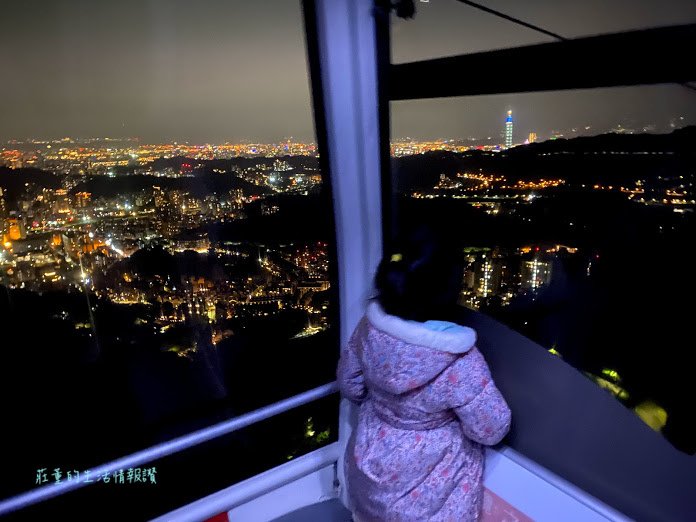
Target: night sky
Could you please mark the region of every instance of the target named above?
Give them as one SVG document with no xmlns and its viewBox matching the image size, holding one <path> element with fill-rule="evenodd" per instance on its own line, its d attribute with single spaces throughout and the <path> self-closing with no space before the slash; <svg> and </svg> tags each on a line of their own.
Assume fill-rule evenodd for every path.
<svg viewBox="0 0 696 522">
<path fill-rule="evenodd" d="M 11 139 L 104 136 L 136 136 L 147 142 L 186 140 L 200 143 L 248 140 L 270 142 L 291 136 L 298 140 L 314 140 L 302 18 L 299 2 L 292 0 L 237 1 L 233 0 L 172 0 L 66 1 L 26 0 L 3 4 L 0 38 L 0 141 Z M 657 132 L 669 129 L 670 119 L 679 126 L 696 123 L 696 92 L 672 85 L 392 103 L 392 137 L 438 138 L 499 137 L 506 109 L 515 111 L 516 140 L 535 130 L 541 138 L 551 131 L 590 126 L 584 133 L 597 134 L 620 123 L 638 128 L 655 123 Z M 451 0 L 418 1 L 415 20 L 395 20 L 393 30 L 393 62 L 399 62 L 549 41 L 547 37 Z M 568 37 L 654 26 L 696 22 L 696 3 L 691 0 L 592 0 L 580 2 L 544 0 L 481 0 L 484 4 Z M 689 54 L 691 50 L 675 49 L 675 53 Z"/>
</svg>

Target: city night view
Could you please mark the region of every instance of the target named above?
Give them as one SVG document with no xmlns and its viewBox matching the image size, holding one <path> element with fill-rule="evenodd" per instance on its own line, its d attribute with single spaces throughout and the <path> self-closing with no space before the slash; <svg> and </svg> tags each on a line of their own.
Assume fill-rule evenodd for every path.
<svg viewBox="0 0 696 522">
<path fill-rule="evenodd" d="M 5 7 L 8 29 L 0 37 L 4 73 L 0 86 L 0 312 L 2 319 L 2 393 L 9 403 L 5 418 L 6 466 L 0 485 L 2 499 L 34 488 L 37 469 L 83 470 L 333 381 L 339 356 L 334 201 L 315 132 L 301 8 L 297 2 L 205 2 L 192 6 L 182 1 L 137 3 L 29 2 Z M 395 212 L 401 224 L 428 222 L 447 230 L 465 262 L 459 305 L 487 314 L 534 341 L 605 390 L 681 452 L 695 454 L 696 432 L 692 426 L 694 397 L 685 368 L 690 344 L 687 328 L 694 296 L 693 253 L 696 162 L 696 92 L 692 85 L 668 85 L 391 102 L 390 154 Z M 337 397 L 314 403 L 229 435 L 187 454 L 156 461 L 162 487 L 117 494 L 148 503 L 148 516 L 163 512 L 338 440 Z M 444 20 L 464 7 L 420 1 L 415 21 L 395 21 L 392 51 L 396 62 L 467 51 L 450 43 L 454 29 Z M 484 50 L 531 43 L 489 19 Z M 671 23 L 696 13 L 687 2 L 673 1 L 676 20 L 657 20 L 636 13 L 632 28 Z M 532 2 L 525 18 L 554 25 L 542 2 Z M 459 23 L 480 36 L 478 14 Z M 450 30 L 440 38 L 422 27 L 441 23 Z M 591 17 L 581 17 L 581 35 L 593 33 Z M 230 456 L 227 468 L 214 465 L 223 451 Z M 499 0 L 494 7 L 512 9 L 513 2 Z"/>
<path fill-rule="evenodd" d="M 81 440 L 82 447 L 68 452 L 70 433 L 56 435 L 62 450 L 51 444 L 23 456 L 17 466 L 36 461 L 36 468 L 66 452 L 84 467 L 94 462 L 94 455 L 112 456 L 118 447 L 136 449 L 150 441 L 171 436 L 285 397 L 330 377 L 337 356 L 325 348 L 331 337 L 328 211 L 324 200 L 315 144 L 286 141 L 275 144 L 232 144 L 197 146 L 177 144 L 140 145 L 137 140 L 104 138 L 69 139 L 15 142 L 3 146 L 2 187 L 2 308 L 26 350 L 8 355 L 19 366 L 36 357 L 42 360 L 30 373 L 44 385 L 33 389 L 22 374 L 7 377 L 5 384 L 33 399 L 39 412 L 46 402 L 42 390 L 72 378 L 97 388 L 88 396 L 77 397 L 74 391 L 56 391 L 53 399 L 61 404 L 18 431 L 26 439 L 50 418 L 61 425 L 72 417 L 76 427 L 100 421 L 106 431 L 96 447 L 92 440 Z M 281 424 L 283 431 L 297 426 L 297 435 L 276 449 L 287 459 L 325 443 L 335 431 L 325 404 L 324 409 Z M 250 473 L 258 463 L 241 459 L 235 473 Z M 280 365 L 264 368 L 265 350 L 272 350 Z M 269 390 L 259 378 L 259 370 L 276 384 Z"/>
<path fill-rule="evenodd" d="M 564 359 L 638 413 L 650 425 L 690 449 L 689 423 L 691 403 L 685 379 L 673 365 L 671 352 L 665 345 L 647 365 L 641 354 L 651 346 L 686 343 L 686 331 L 678 323 L 688 311 L 683 307 L 693 294 L 688 245 L 693 232 L 695 164 L 691 144 L 696 137 L 696 127 L 685 127 L 666 134 L 614 133 L 582 138 L 556 138 L 536 143 L 526 138 L 526 143 L 507 148 L 502 144 L 464 148 L 461 143 L 440 143 L 436 150 L 409 152 L 424 146 L 414 142 L 398 142 L 393 166 L 400 175 L 400 207 L 405 219 L 451 220 L 453 239 L 461 245 L 466 265 L 460 304 L 495 316 Z M 669 326 L 667 332 L 637 334 L 632 324 L 653 320 Z M 649 273 L 663 274 L 664 281 L 650 280 Z M 669 417 L 674 431 L 664 430 Z M 655 364 L 665 364 L 661 372 L 655 372 Z"/>
</svg>

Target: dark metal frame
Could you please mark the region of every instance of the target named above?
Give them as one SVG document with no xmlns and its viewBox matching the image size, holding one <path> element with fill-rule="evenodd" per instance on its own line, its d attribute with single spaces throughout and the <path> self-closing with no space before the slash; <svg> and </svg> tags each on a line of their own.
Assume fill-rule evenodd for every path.
<svg viewBox="0 0 696 522">
<path fill-rule="evenodd" d="M 322 175 L 322 199 L 329 211 L 326 217 L 329 221 L 329 229 L 334 231 L 334 237 L 329 250 L 329 276 L 331 283 L 329 291 L 330 299 L 330 311 L 329 315 L 332 327 L 332 343 L 338 354 L 340 334 L 340 306 L 338 286 L 338 254 L 336 236 L 335 214 L 332 210 L 334 199 L 330 172 L 330 153 L 328 145 L 326 114 L 324 95 L 324 87 L 322 79 L 317 26 L 316 6 L 314 0 L 301 0 L 305 29 L 309 75 L 315 126 L 315 132 L 319 153 L 319 162 Z"/>
<path fill-rule="evenodd" d="M 374 8 L 376 33 L 378 100 L 378 114 L 380 130 L 380 158 L 381 176 L 382 228 L 384 248 L 383 252 L 389 252 L 391 244 L 397 229 L 396 215 L 393 200 L 392 189 L 395 185 L 392 177 L 390 143 L 390 113 L 389 104 L 390 100 L 391 64 L 391 45 L 390 18 L 391 2 L 387 0 L 377 0 Z"/>
<path fill-rule="evenodd" d="M 696 80 L 696 70 L 685 68 L 681 52 L 696 48 L 696 24 L 684 25 L 605 35 L 421 61 L 390 66 L 389 79 L 389 97 L 390 101 L 442 97 L 546 91 L 669 83 L 684 83 Z M 522 65 L 524 69 L 523 74 L 517 73 Z"/>
</svg>

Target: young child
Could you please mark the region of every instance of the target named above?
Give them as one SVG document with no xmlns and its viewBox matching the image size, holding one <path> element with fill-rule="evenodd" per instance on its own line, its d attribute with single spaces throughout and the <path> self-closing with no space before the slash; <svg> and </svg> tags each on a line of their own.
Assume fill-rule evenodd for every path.
<svg viewBox="0 0 696 522">
<path fill-rule="evenodd" d="M 493 382 L 486 362 L 476 347 L 476 334 L 473 329 L 445 321 L 456 307 L 462 276 L 462 266 L 451 252 L 427 229 L 421 228 L 380 263 L 375 280 L 378 295 L 369 302 L 367 310 L 341 354 L 336 373 L 342 395 L 360 406 L 358 423 L 349 440 L 345 456 L 345 472 L 348 492 L 355 521 L 364 522 L 382 521 L 414 522 L 437 521 L 476 521 L 482 511 L 484 446 L 497 444 L 510 428 L 511 413 L 505 401 Z"/>
</svg>

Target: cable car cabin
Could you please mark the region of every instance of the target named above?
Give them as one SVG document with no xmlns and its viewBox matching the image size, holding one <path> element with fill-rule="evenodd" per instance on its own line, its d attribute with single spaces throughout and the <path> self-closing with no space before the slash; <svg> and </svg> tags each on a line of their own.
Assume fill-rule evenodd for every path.
<svg viewBox="0 0 696 522">
<path fill-rule="evenodd" d="M 9 520 L 110 520 L 287 522 L 351 520 L 342 458 L 357 417 L 357 406 L 339 397 L 335 365 L 372 294 L 375 269 L 400 229 L 424 221 L 446 229 L 464 256 L 460 322 L 477 330 L 479 348 L 512 412 L 512 429 L 500 444 L 486 449 L 483 521 L 688 521 L 696 514 L 696 450 L 686 308 L 694 288 L 692 262 L 696 121 L 696 73 L 686 55 L 696 47 L 696 7 L 688 2 L 527 6 L 512 2 L 374 2 L 370 0 L 305 0 L 301 3 L 229 2 L 67 5 L 8 6 L 2 97 L 4 123 L 0 125 L 1 311 L 3 317 L 4 471 L 0 513 Z"/>
</svg>

